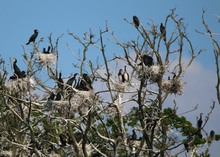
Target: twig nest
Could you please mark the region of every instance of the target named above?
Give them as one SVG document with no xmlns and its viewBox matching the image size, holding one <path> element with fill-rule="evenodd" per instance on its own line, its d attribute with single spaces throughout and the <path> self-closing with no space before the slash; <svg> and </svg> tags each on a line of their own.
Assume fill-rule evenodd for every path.
<svg viewBox="0 0 220 157">
<path fill-rule="evenodd" d="M 25 92 L 29 90 L 29 88 L 33 89 L 35 87 L 35 83 L 31 78 L 25 77 L 27 78 L 20 78 L 13 80 L 9 80 L 6 84 L 6 88 L 8 88 L 10 92 Z"/>
<path fill-rule="evenodd" d="M 129 83 L 127 82 L 117 82 L 112 79 L 111 78 L 111 83 L 116 91 L 123 92 L 126 90 L 129 85 Z"/>
<path fill-rule="evenodd" d="M 167 92 L 180 95 L 183 93 L 183 87 L 184 85 L 182 81 L 177 79 L 173 79 L 164 81 L 163 80 L 162 87 L 165 92 Z"/>
<path fill-rule="evenodd" d="M 46 53 L 37 52 L 38 59 L 40 63 L 40 64 L 45 65 L 49 65 L 57 63 L 56 62 L 56 55 L 54 53 L 44 54 Z"/>
<path fill-rule="evenodd" d="M 162 66 L 156 65 L 148 66 L 142 65 L 144 66 L 139 65 L 138 67 L 137 65 L 137 73 L 138 79 L 146 79 L 151 82 L 156 82 L 158 79 L 162 74 L 164 70 L 164 67 Z"/>
<path fill-rule="evenodd" d="M 93 90 L 89 90 L 91 91 L 75 91 L 77 92 L 73 94 L 70 100 L 71 106 L 71 110 L 72 110 L 79 113 L 80 116 L 82 116 L 88 113 L 92 108 L 93 107 L 98 105 L 100 101 L 99 96 L 94 94 Z"/>
</svg>

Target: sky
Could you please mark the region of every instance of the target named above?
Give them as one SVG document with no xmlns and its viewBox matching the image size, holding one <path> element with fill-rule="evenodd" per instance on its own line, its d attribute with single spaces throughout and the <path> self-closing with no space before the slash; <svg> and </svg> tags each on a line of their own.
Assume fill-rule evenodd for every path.
<svg viewBox="0 0 220 157">
<path fill-rule="evenodd" d="M 82 52 L 82 47 L 67 33 L 71 32 L 83 38 L 83 33 L 87 32 L 91 29 L 93 33 L 98 36 L 99 31 L 104 29 L 107 21 L 109 28 L 113 31 L 120 41 L 127 42 L 132 39 L 136 39 L 138 34 L 136 30 L 123 19 L 130 21 L 135 14 L 145 26 L 153 20 L 158 26 L 161 22 L 164 22 L 167 15 L 171 9 L 176 8 L 176 12 L 179 16 L 184 18 L 184 22 L 187 26 L 188 35 L 192 42 L 196 50 L 206 49 L 196 60 L 185 75 L 184 81 L 186 81 L 185 94 L 181 97 L 175 98 L 181 104 L 180 111 L 184 111 L 198 104 L 199 108 L 196 112 L 197 116 L 201 112 L 207 113 L 212 100 L 216 100 L 215 90 L 214 86 L 216 80 L 212 44 L 208 37 L 197 33 L 195 29 L 204 32 L 204 28 L 202 24 L 202 9 L 206 10 L 205 18 L 210 27 L 213 32 L 220 33 L 218 20 L 216 15 L 220 15 L 220 9 L 219 11 L 220 0 L 201 0 L 197 1 L 183 0 L 137 0 L 119 1 L 113 0 L 109 1 L 97 0 L 91 1 L 82 0 L 78 1 L 74 0 L 57 1 L 51 0 L 40 0 L 36 1 L 24 0 L 20 1 L 12 0 L 1 0 L 0 5 L 0 56 L 5 59 L 10 74 L 11 67 L 10 58 L 17 58 L 21 69 L 25 67 L 22 56 L 24 47 L 27 53 L 32 51 L 32 46 L 25 44 L 33 33 L 33 30 L 37 28 L 39 31 L 38 39 L 43 38 L 45 42 L 41 45 L 41 48 L 48 46 L 48 37 L 51 32 L 54 42 L 57 37 L 63 34 L 59 44 L 59 53 L 62 54 L 59 61 L 59 69 L 65 76 L 78 71 L 71 66 L 76 61 L 67 46 L 67 43 L 74 53 Z M 207 130 L 215 129 L 220 135 L 220 128 L 215 124 L 219 114 L 219 105 L 217 104 L 214 112 L 210 119 L 210 123 L 207 126 Z M 106 48 L 109 58 L 114 54 L 120 53 L 121 49 L 116 48 L 113 44 L 109 44 Z M 96 57 L 101 54 L 94 49 L 89 49 L 88 54 L 89 59 L 95 61 Z M 214 144 L 211 149 L 214 157 L 220 146 L 219 142 Z M 186 115 L 190 118 L 195 121 L 195 113 Z"/>
</svg>

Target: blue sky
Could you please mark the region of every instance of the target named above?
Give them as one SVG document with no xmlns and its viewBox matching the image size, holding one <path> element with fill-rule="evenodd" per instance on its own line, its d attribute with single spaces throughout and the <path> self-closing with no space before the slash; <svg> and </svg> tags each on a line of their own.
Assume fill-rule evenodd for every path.
<svg viewBox="0 0 220 157">
<path fill-rule="evenodd" d="M 0 54 L 7 60 L 11 57 L 19 58 L 23 52 L 21 45 L 25 45 L 25 44 L 36 27 L 40 32 L 38 38 L 44 37 L 46 42 L 48 37 L 52 31 L 54 39 L 58 36 L 64 33 L 60 46 L 60 52 L 62 52 L 63 62 L 72 57 L 66 46 L 67 42 L 76 53 L 81 48 L 73 44 L 77 44 L 71 37 L 67 35 L 67 31 L 72 32 L 82 37 L 84 32 L 88 32 L 91 27 L 93 33 L 98 35 L 99 29 L 104 29 L 106 20 L 108 21 L 108 25 L 115 33 L 120 40 L 124 42 L 128 41 L 131 39 L 136 39 L 137 35 L 136 30 L 129 25 L 124 19 L 132 20 L 132 16 L 136 14 L 145 26 L 153 19 L 156 24 L 165 21 L 165 17 L 170 11 L 170 9 L 177 8 L 177 14 L 185 19 L 185 23 L 188 24 L 188 29 L 189 35 L 196 49 L 207 49 L 207 51 L 211 51 L 211 43 L 208 38 L 195 32 L 195 29 L 204 30 L 201 19 L 201 13 L 203 8 L 207 9 L 206 18 L 211 27 L 214 31 L 218 31 L 217 17 L 214 15 L 219 13 L 219 7 L 220 2 L 216 0 L 208 1 L 203 0 L 198 2 L 194 1 L 178 1 L 174 0 L 166 1 L 154 0 L 147 1 L 143 0 L 133 1 L 103 1 L 99 0 L 93 1 L 74 1 L 68 0 L 55 2 L 51 0 L 44 1 L 40 0 L 34 2 L 25 0 L 21 1 L 2 0 L 0 7 L 0 24 L 1 22 L 0 30 L 0 42 L 2 46 L 0 48 Z M 212 62 L 212 53 L 201 55 L 200 60 L 208 67 L 212 67 L 215 65 L 207 64 Z M 25 46 L 26 51 L 31 51 L 31 46 Z M 46 43 L 42 45 L 47 47 Z M 72 65 L 66 65 L 69 67 Z"/>
<path fill-rule="evenodd" d="M 75 61 L 71 53 L 66 46 L 67 42 L 75 54 L 82 48 L 77 42 L 67 34 L 68 31 L 82 37 L 84 32 L 88 32 L 90 28 L 93 33 L 98 36 L 99 30 L 105 28 L 106 20 L 108 21 L 108 24 L 120 41 L 126 42 L 132 39 L 136 39 L 138 34 L 136 30 L 123 19 L 125 18 L 130 21 L 135 14 L 145 26 L 153 20 L 155 24 L 159 25 L 160 23 L 165 21 L 167 14 L 170 13 L 170 9 L 176 8 L 176 12 L 179 16 L 184 18 L 185 24 L 188 24 L 187 31 L 190 38 L 196 50 L 203 49 L 207 50 L 199 56 L 187 76 L 188 80 L 193 80 L 194 85 L 198 83 L 199 89 L 196 86 L 186 87 L 194 95 L 185 95 L 179 99 L 180 103 L 195 104 L 199 103 L 201 107 L 198 113 L 207 111 L 209 107 L 207 103 L 211 104 L 211 99 L 215 99 L 215 93 L 214 89 L 215 81 L 215 67 L 213 57 L 213 51 L 211 42 L 209 38 L 195 32 L 195 28 L 203 32 L 204 30 L 201 17 L 202 13 L 202 9 L 206 9 L 206 20 L 213 32 L 220 32 L 219 28 L 220 24 L 217 20 L 216 14 L 220 16 L 220 9 L 219 11 L 220 0 L 201 0 L 197 1 L 183 0 L 134 0 L 123 1 L 110 0 L 112 1 L 96 0 L 90 1 L 82 0 L 78 1 L 74 0 L 65 0 L 61 1 L 49 0 L 40 0 L 36 1 L 24 0 L 20 1 L 14 0 L 1 0 L 0 5 L 0 55 L 5 59 L 9 70 L 10 66 L 9 59 L 14 57 L 18 59 L 18 66 L 24 67 L 22 56 L 23 53 L 22 44 L 28 53 L 32 50 L 32 46 L 25 45 L 33 31 L 36 27 L 40 31 L 38 39 L 43 37 L 46 42 L 41 45 L 41 48 L 48 46 L 47 38 L 51 32 L 54 40 L 63 33 L 64 35 L 60 42 L 59 48 L 60 58 L 60 69 L 66 77 L 71 73 L 76 72 L 72 67 L 72 63 Z M 108 44 L 106 49 L 110 57 L 114 53 L 120 53 L 121 50 L 112 44 Z M 96 49 L 89 49 L 88 58 L 94 61 L 99 54 Z M 216 127 L 220 134 L 220 129 L 214 125 L 215 117 L 220 112 L 216 112 L 211 119 L 211 123 L 210 127 Z M 219 144 L 213 148 L 213 152 L 217 151 Z M 191 74 L 198 74 L 192 78 Z M 209 73 L 212 78 L 207 77 Z M 219 111 L 219 106 L 215 109 Z M 183 110 L 187 108 L 186 106 Z"/>
</svg>

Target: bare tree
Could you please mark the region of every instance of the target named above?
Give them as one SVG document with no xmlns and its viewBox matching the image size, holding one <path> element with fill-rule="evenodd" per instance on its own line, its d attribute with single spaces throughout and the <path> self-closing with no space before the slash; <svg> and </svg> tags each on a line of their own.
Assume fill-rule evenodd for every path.
<svg viewBox="0 0 220 157">
<path fill-rule="evenodd" d="M 203 10 L 202 17 L 202 21 L 206 31 L 205 33 L 203 32 L 199 32 L 201 31 L 196 30 L 197 32 L 202 34 L 205 35 L 209 36 L 212 42 L 213 46 L 213 52 L 215 61 L 216 69 L 216 79 L 217 77 L 216 89 L 217 99 L 220 105 L 220 78 L 219 61 L 220 47 L 218 41 L 215 37 L 215 36 L 219 36 L 220 34 L 216 33 L 215 33 L 210 29 L 208 24 L 207 23 L 205 19 L 205 10 Z M 218 17 L 219 19 L 219 16 Z"/>
</svg>

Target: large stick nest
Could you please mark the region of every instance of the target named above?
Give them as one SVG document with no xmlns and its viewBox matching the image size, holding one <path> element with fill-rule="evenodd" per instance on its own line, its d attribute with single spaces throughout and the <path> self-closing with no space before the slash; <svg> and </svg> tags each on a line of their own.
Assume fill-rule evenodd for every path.
<svg viewBox="0 0 220 157">
<path fill-rule="evenodd" d="M 146 79 L 151 82 L 153 83 L 157 81 L 160 76 L 162 76 L 163 72 L 165 68 L 163 66 L 155 65 L 149 66 L 151 67 L 147 66 L 143 65 L 144 66 L 138 65 L 137 68 L 137 78 L 140 79 Z"/>
<path fill-rule="evenodd" d="M 57 63 L 56 62 L 56 58 L 57 58 L 55 54 L 53 53 L 46 54 L 39 52 L 37 52 L 38 59 L 40 63 L 40 64 L 45 65 L 49 65 Z"/>
<path fill-rule="evenodd" d="M 91 90 L 92 91 L 82 91 L 76 90 L 70 95 L 69 100 L 59 100 L 61 101 L 48 100 L 44 106 L 44 108 L 48 110 L 52 109 L 52 112 L 56 112 L 56 111 L 64 113 L 69 113 L 67 112 L 73 113 L 77 113 L 81 116 L 86 115 L 90 110 L 94 109 L 94 107 L 98 106 L 100 102 L 100 99 L 98 95 L 94 95 L 96 94 Z"/>
<path fill-rule="evenodd" d="M 29 91 L 29 87 L 30 89 L 34 88 L 35 84 L 33 80 L 31 78 L 25 77 L 27 78 L 19 78 L 14 80 L 10 80 L 6 83 L 6 87 L 9 91 L 10 92 L 25 92 Z"/>
<path fill-rule="evenodd" d="M 173 79 L 164 81 L 163 80 L 162 87 L 165 92 L 167 92 L 180 95 L 183 93 L 183 87 L 184 85 L 182 81 L 178 79 Z"/>
</svg>

